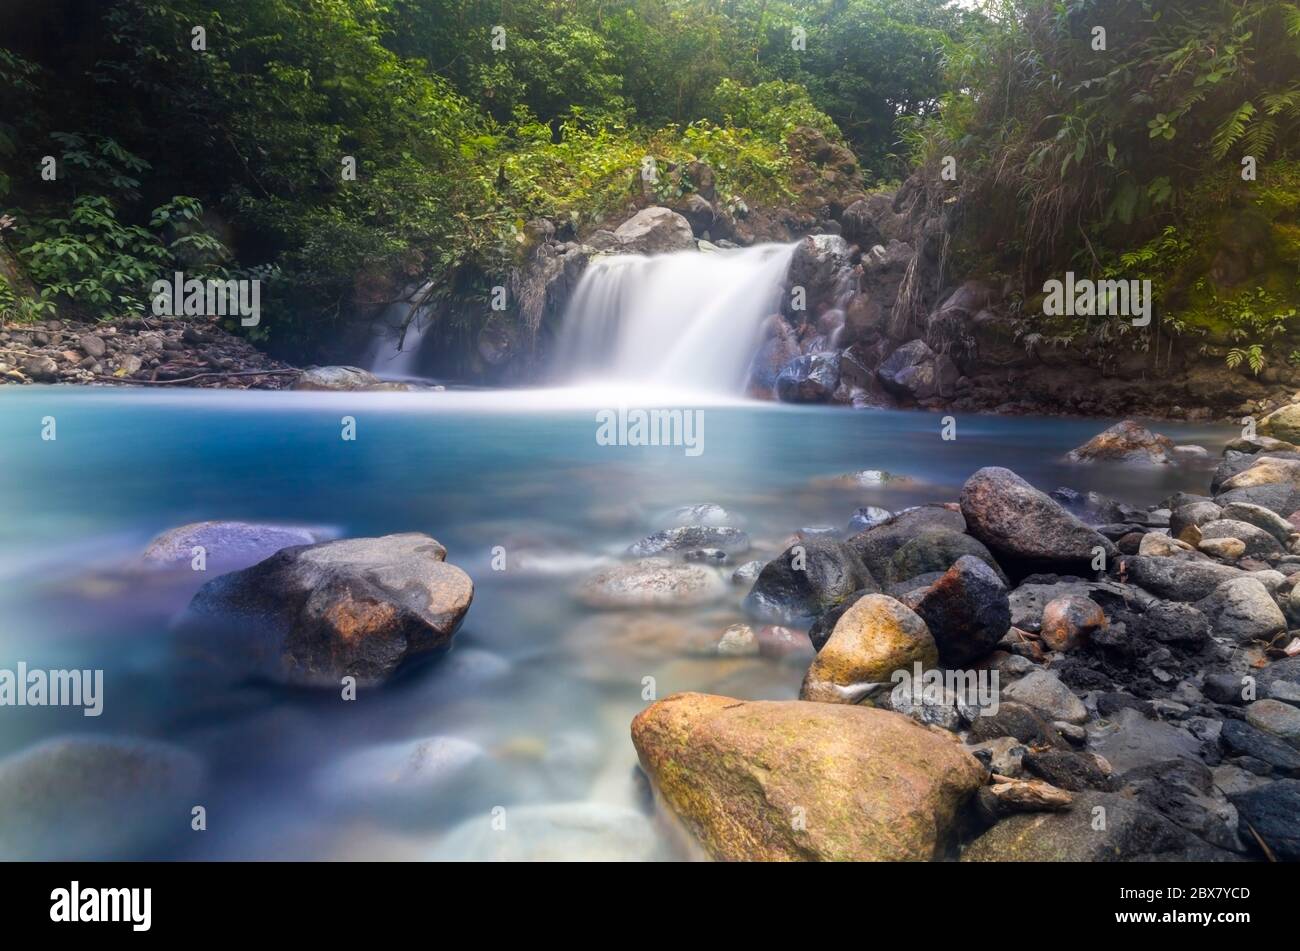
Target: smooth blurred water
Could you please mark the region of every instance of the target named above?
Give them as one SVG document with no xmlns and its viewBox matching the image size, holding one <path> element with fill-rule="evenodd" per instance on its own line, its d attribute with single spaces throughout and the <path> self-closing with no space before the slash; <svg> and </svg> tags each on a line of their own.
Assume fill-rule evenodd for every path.
<svg viewBox="0 0 1300 951">
<path fill-rule="evenodd" d="M 656 677 L 658 697 L 689 688 L 749 698 L 794 698 L 804 671 L 788 662 L 709 656 L 697 648 L 741 618 L 739 588 L 721 606 L 673 614 L 586 611 L 571 594 L 589 566 L 663 525 L 660 513 L 680 505 L 712 501 L 741 516 L 757 550 L 737 560 L 775 557 L 802 525 L 844 526 L 855 507 L 955 499 L 963 479 L 985 464 L 1010 467 L 1041 488 L 1097 489 L 1130 503 L 1150 504 L 1176 490 L 1206 491 L 1206 467 L 1078 466 L 1060 457 L 1108 425 L 1107 421 L 957 416 L 957 439 L 940 439 L 941 415 L 687 400 L 703 417 L 703 453 L 689 457 L 682 448 L 598 446 L 596 409 L 670 404 L 662 394 L 551 391 L 341 394 L 123 390 L 28 387 L 0 390 L 0 666 L 105 668 L 105 713 L 95 720 L 69 709 L 0 708 L 0 756 L 57 733 L 89 731 L 163 738 L 196 752 L 210 765 L 210 830 L 170 854 L 191 857 L 420 858 L 448 849 L 478 858 L 476 848 L 445 833 L 458 822 L 487 824 L 491 810 L 565 801 L 643 808 L 627 726 L 643 701 L 643 676 Z M 139 574 L 130 565 L 152 536 L 170 527 L 211 518 L 328 525 L 347 537 L 422 530 L 438 538 L 476 583 L 476 599 L 453 649 L 348 704 L 334 695 L 254 684 L 210 685 L 181 675 L 168 625 L 204 576 Z M 473 779 L 450 783 L 405 814 L 340 808 L 321 787 L 343 756 L 378 744 L 436 735 L 468 739 L 488 751 Z M 817 480 L 863 469 L 885 469 L 914 481 L 871 489 L 837 490 Z M 1159 431 L 1218 453 L 1227 429 L 1160 424 Z M 520 560 L 505 572 L 491 569 L 494 545 Z M 356 441 L 339 438 L 344 415 L 356 418 Z M 42 441 L 42 419 L 53 416 L 58 439 Z"/>
<path fill-rule="evenodd" d="M 555 346 L 553 379 L 564 384 L 602 380 L 625 384 L 632 381 L 679 387 L 697 385 L 727 396 L 743 392 L 751 357 L 759 347 L 763 320 L 780 310 L 780 297 L 797 244 L 763 244 L 702 254 L 694 250 L 653 256 L 617 255 L 599 257 L 586 269 L 568 305 Z"/>
</svg>

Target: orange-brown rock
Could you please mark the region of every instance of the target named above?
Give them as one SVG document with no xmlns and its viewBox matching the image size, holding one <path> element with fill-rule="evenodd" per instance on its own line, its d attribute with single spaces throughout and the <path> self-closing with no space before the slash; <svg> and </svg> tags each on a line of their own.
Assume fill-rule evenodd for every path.
<svg viewBox="0 0 1300 951">
<path fill-rule="evenodd" d="M 944 854 L 958 810 L 983 782 L 986 770 L 948 734 L 921 726 L 900 714 L 868 707 L 791 701 L 744 701 L 706 694 L 680 693 L 652 705 L 632 720 L 632 740 L 661 800 L 712 858 L 727 860 L 931 860 Z"/>
</svg>

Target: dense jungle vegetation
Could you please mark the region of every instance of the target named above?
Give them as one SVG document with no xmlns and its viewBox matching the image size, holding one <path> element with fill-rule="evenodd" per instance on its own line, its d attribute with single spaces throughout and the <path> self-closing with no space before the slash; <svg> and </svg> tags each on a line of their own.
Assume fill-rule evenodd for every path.
<svg viewBox="0 0 1300 951">
<path fill-rule="evenodd" d="M 964 268 L 1009 279 L 1027 304 L 1044 274 L 1064 268 L 1153 278 L 1165 331 L 1236 342 L 1231 359 L 1247 364 L 1291 357 L 1269 351 L 1295 321 L 1300 295 L 1300 4 L 1278 0 L 1005 0 L 960 4 L 933 0 L 368 0 L 19 0 L 0 13 L 0 312 L 21 320 L 67 310 L 107 318 L 145 310 L 151 281 L 173 271 L 265 277 L 276 320 L 251 332 L 291 338 L 324 334 L 357 303 L 382 299 L 398 281 L 431 278 L 444 293 L 474 295 L 519 252 L 527 219 L 543 215 L 584 229 L 628 202 L 643 158 L 712 165 L 722 200 L 779 204 L 791 191 L 789 132 L 809 125 L 849 145 L 860 158 L 864 190 L 885 187 L 915 173 L 938 183 L 949 156 L 956 180 L 944 185 L 962 223 L 953 254 Z M 1090 329 L 1082 320 L 1045 331 L 1063 342 Z"/>
</svg>

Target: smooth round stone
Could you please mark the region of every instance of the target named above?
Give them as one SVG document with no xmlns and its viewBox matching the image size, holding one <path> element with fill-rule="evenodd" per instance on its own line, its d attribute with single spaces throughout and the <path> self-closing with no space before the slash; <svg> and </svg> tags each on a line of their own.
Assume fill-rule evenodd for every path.
<svg viewBox="0 0 1300 951">
<path fill-rule="evenodd" d="M 0 759 L 0 860 L 97 860 L 135 857 L 150 848 L 191 834 L 191 809 L 199 804 L 207 770 L 198 756 L 170 744 L 137 738 L 70 735 L 50 739 Z"/>
<path fill-rule="evenodd" d="M 1278 737 L 1294 747 L 1300 749 L 1300 709 L 1282 701 L 1271 699 L 1262 699 L 1248 705 L 1246 709 L 1247 722 L 1259 729 Z"/>
<path fill-rule="evenodd" d="M 253 565 L 288 547 L 313 544 L 335 536 L 337 532 L 330 529 L 233 521 L 205 521 L 183 525 L 164 532 L 153 539 L 143 553 L 142 559 L 147 566 L 157 568 L 189 567 L 196 556 L 195 549 L 203 549 L 207 572 L 227 571 Z"/>
<path fill-rule="evenodd" d="M 710 603 L 719 599 L 726 593 L 726 585 L 716 572 L 702 566 L 675 562 L 661 558 L 649 558 L 631 563 L 618 565 L 598 572 L 588 578 L 579 589 L 577 598 L 589 607 L 600 608 L 687 607 Z"/>
<path fill-rule="evenodd" d="M 404 814 L 426 810 L 431 813 L 436 812 L 436 797 L 468 774 L 487 754 L 478 744 L 452 736 L 436 736 L 373 746 L 347 755 L 319 771 L 314 786 L 321 797 L 338 804 L 386 811 L 397 810 Z"/>
</svg>

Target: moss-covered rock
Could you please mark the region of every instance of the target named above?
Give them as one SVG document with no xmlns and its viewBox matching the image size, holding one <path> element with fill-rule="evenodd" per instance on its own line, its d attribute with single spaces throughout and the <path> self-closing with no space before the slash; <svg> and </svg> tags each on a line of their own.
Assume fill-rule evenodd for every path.
<svg viewBox="0 0 1300 951">
<path fill-rule="evenodd" d="M 800 702 L 747 702 L 719 696 L 684 692 L 651 705 L 632 721 L 632 738 L 644 767 L 664 802 L 711 856 L 726 860 L 929 860 L 942 856 L 959 809 L 984 781 L 984 767 L 950 738 L 895 713 L 872 708 Z"/>
</svg>

